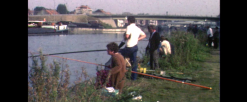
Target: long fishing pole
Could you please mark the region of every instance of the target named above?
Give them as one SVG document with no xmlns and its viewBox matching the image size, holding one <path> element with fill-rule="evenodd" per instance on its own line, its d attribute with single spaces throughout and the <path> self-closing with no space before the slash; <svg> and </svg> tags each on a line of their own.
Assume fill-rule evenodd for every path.
<svg viewBox="0 0 247 102">
<path fill-rule="evenodd" d="M 213 88 L 209 87 L 208 87 L 200 85 L 193 84 L 181 81 L 179 81 L 171 79 L 160 77 L 152 75 L 150 75 L 146 74 L 133 71 L 131 71 L 131 73 L 135 73 L 138 74 L 152 77 L 160 79 L 165 79 L 163 80 L 171 81 L 175 82 L 189 85 L 203 88 L 208 89 L 212 90 L 211 89 Z M 69 58 L 61 57 L 60 56 L 48 55 L 49 56 L 61 58 L 71 60 L 85 63 L 92 64 L 100 66 L 106 66 L 104 65 L 95 63 L 83 61 Z"/>
<path fill-rule="evenodd" d="M 150 75 L 146 74 L 133 71 L 130 72 L 138 74 L 152 77 L 160 79 L 162 79 L 175 82 L 180 83 L 181 83 L 194 86 L 204 88 L 212 90 L 211 89 L 213 88 L 209 87 L 208 87 L 200 85 L 193 84 L 181 81 L 179 81 L 171 79 L 160 77 L 152 75 Z"/>
<path fill-rule="evenodd" d="M 79 51 L 67 52 L 59 53 L 45 54 L 44 55 L 44 56 L 51 55 L 65 54 L 76 53 L 89 52 L 103 51 L 107 51 L 107 49 L 102 49 L 100 50 L 93 50 Z M 28 56 L 31 57 L 38 57 L 40 55 L 36 55 L 34 56 Z"/>
<path fill-rule="evenodd" d="M 89 52 L 103 51 L 107 51 L 107 49 L 102 49 L 98 50 L 93 50 L 79 51 L 67 52 L 59 53 L 45 54 L 46 55 L 53 55 L 66 54 L 76 53 Z M 28 56 L 31 57 L 38 57 L 40 55 L 35 55 L 33 56 Z M 139 40 L 142 41 L 149 41 L 147 40 Z M 121 41 L 120 40 L 120 42 L 121 42 Z"/>
</svg>

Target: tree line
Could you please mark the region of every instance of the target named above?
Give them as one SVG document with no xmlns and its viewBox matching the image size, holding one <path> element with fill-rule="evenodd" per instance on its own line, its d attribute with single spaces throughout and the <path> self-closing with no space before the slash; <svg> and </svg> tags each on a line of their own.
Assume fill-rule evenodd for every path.
<svg viewBox="0 0 247 102">
<path fill-rule="evenodd" d="M 67 8 L 65 4 L 59 4 L 56 9 L 56 11 L 60 14 L 66 14 L 70 12 L 68 11 Z M 34 13 L 37 12 L 42 11 L 40 10 L 44 10 L 47 8 L 40 6 L 38 6 L 34 8 Z M 30 10 L 29 8 L 28 11 Z"/>
</svg>

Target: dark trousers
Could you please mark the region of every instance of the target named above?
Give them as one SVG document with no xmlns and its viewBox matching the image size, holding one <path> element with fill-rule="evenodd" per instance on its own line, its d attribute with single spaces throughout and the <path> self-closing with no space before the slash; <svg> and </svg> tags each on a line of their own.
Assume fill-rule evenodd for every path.
<svg viewBox="0 0 247 102">
<path fill-rule="evenodd" d="M 214 42 L 213 40 L 214 44 L 214 48 L 217 49 L 218 47 L 218 42 L 219 42 L 218 38 L 214 38 Z"/>
<path fill-rule="evenodd" d="M 137 62 L 136 58 L 138 49 L 138 46 L 136 45 L 132 47 L 126 47 L 123 49 L 119 51 L 124 57 L 129 57 L 130 58 L 131 68 L 132 66 L 132 71 L 138 72 L 137 71 Z M 137 74 L 135 73 L 131 73 L 131 78 L 132 80 L 136 80 L 137 76 Z"/>
<path fill-rule="evenodd" d="M 154 70 L 157 69 L 159 69 L 158 59 L 159 57 L 158 49 L 154 50 L 156 51 L 150 51 L 150 68 Z"/>
<path fill-rule="evenodd" d="M 208 37 L 208 46 L 211 47 L 212 47 L 212 45 L 213 37 Z"/>
</svg>

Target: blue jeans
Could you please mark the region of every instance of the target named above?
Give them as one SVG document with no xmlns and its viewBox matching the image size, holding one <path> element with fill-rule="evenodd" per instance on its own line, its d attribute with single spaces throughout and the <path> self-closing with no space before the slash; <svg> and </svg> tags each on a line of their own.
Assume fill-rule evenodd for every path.
<svg viewBox="0 0 247 102">
<path fill-rule="evenodd" d="M 125 57 L 129 57 L 130 58 L 130 62 L 132 67 L 132 71 L 138 72 L 137 71 L 137 63 L 136 59 L 138 48 L 138 46 L 136 45 L 132 47 L 125 47 L 125 48 L 120 50 L 119 52 Z M 137 76 L 137 74 L 135 73 L 131 73 L 131 78 L 132 80 L 136 80 Z"/>
</svg>

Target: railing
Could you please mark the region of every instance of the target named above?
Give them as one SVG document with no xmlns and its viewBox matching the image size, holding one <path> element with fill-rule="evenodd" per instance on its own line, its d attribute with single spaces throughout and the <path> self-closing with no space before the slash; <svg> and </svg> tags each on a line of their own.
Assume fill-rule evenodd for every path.
<svg viewBox="0 0 247 102">
<path fill-rule="evenodd" d="M 53 15 L 47 14 L 43 15 L 28 15 L 31 16 L 53 16 L 68 15 L 81 15 L 96 16 L 172 16 L 187 17 L 213 17 L 220 18 L 218 16 L 206 15 L 207 16 L 203 15 L 184 15 L 178 14 L 180 15 L 175 14 L 171 14 L 167 15 L 165 14 L 161 15 L 163 14 L 159 14 L 145 15 L 133 14 L 129 15 L 131 14 L 109 14 L 111 15 L 105 14 L 55 14 Z"/>
</svg>

